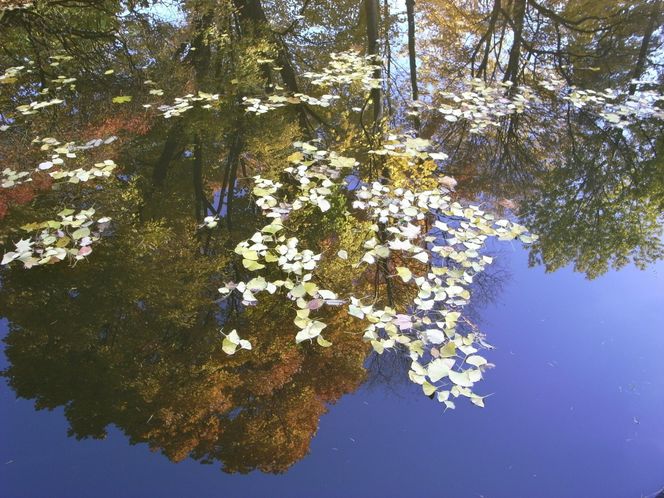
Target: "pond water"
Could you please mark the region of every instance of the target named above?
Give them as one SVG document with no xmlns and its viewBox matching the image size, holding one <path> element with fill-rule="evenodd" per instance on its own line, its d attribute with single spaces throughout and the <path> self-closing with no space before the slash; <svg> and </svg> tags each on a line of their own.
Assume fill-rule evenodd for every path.
<svg viewBox="0 0 664 498">
<path fill-rule="evenodd" d="M 321 419 L 319 431 L 312 441 L 310 454 L 281 476 L 255 472 L 248 475 L 222 474 L 216 465 L 204 466 L 190 460 L 175 464 L 141 445 L 132 447 L 118 429 L 111 429 L 106 439 L 77 441 L 68 437 L 63 409 L 35 412 L 31 400 L 15 400 L 15 392 L 3 386 L 2 463 L 3 496 L 139 496 L 404 496 L 588 496 L 619 497 L 652 495 L 663 485 L 664 427 L 660 420 L 664 407 L 664 366 L 659 353 L 664 347 L 661 306 L 664 296 L 661 264 L 645 272 L 630 268 L 590 282 L 566 269 L 548 276 L 539 269 L 527 269 L 525 254 L 517 251 L 505 255 L 512 275 L 496 303 L 482 310 L 483 325 L 497 347 L 490 358 L 499 365 L 486 380 L 486 392 L 496 392 L 485 410 L 464 409 L 443 414 L 433 402 L 407 386 L 364 388 L 339 400 Z"/>
<path fill-rule="evenodd" d="M 0 5 L 0 330 L 2 338 L 0 401 L 0 496 L 238 496 L 656 497 L 664 490 L 664 256 L 662 232 L 664 197 L 661 1 L 513 1 L 331 2 L 256 1 L 134 2 L 6 2 Z"/>
</svg>

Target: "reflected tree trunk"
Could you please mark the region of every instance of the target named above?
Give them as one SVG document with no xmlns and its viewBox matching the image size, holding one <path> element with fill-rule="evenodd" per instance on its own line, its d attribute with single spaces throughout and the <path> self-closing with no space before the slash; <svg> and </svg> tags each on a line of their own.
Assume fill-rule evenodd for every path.
<svg viewBox="0 0 664 498">
<path fill-rule="evenodd" d="M 267 16 L 260 0 L 234 0 L 234 4 L 239 13 L 240 19 L 250 23 L 254 32 L 264 31 L 264 35 L 269 35 L 277 45 L 278 49 L 276 61 L 280 68 L 279 72 L 286 88 L 292 93 L 300 93 L 296 71 L 291 58 L 290 52 L 281 34 L 272 31 L 268 22 Z M 314 113 L 310 112 L 305 104 L 298 104 L 296 107 L 298 113 L 299 125 L 302 132 L 307 136 L 311 136 L 310 124 L 307 116 L 311 115 L 315 118 Z M 271 81 L 270 69 L 269 65 L 265 64 L 262 68 L 267 80 Z"/>
<path fill-rule="evenodd" d="M 523 36 L 523 32 L 526 9 L 526 0 L 514 0 L 512 7 L 512 15 L 510 16 L 514 39 L 510 50 L 508 64 L 504 76 L 503 81 L 511 81 L 516 84 L 520 70 L 520 59 Z"/>
<path fill-rule="evenodd" d="M 212 211 L 213 207 L 206 197 L 205 195 L 203 181 L 203 164 L 204 160 L 203 155 L 203 148 L 201 138 L 197 136 L 194 147 L 194 154 L 193 179 L 195 213 L 196 219 L 199 223 L 207 215 L 208 211 Z"/>
<path fill-rule="evenodd" d="M 419 92 L 417 78 L 416 40 L 415 39 L 415 0 L 406 0 L 408 34 L 408 44 L 409 64 L 411 88 L 411 92 L 413 101 L 417 102 L 419 98 Z M 419 115 L 416 115 L 413 120 L 414 126 L 418 134 L 421 126 Z"/>
<path fill-rule="evenodd" d="M 235 185 L 237 178 L 237 173 L 241 160 L 241 155 L 245 145 L 243 139 L 242 130 L 240 129 L 235 135 L 229 152 L 228 163 L 228 183 L 226 187 L 226 207 L 227 205 L 226 219 L 228 228 L 232 229 L 232 209 L 235 191 Z"/>
<path fill-rule="evenodd" d="M 168 173 L 168 169 L 171 162 L 174 159 L 178 145 L 178 139 L 182 130 L 180 124 L 176 124 L 172 126 L 167 135 L 162 152 L 154 167 L 153 174 L 153 185 L 156 189 L 162 187 Z"/>
<path fill-rule="evenodd" d="M 653 3 L 648 24 L 642 40 L 636 65 L 632 74 L 632 80 L 638 80 L 642 75 L 645 69 L 649 49 L 654 31 L 659 27 L 659 19 L 662 7 L 661 0 L 656 0 Z M 629 94 L 633 95 L 637 89 L 637 85 L 631 82 L 629 89 Z"/>
<path fill-rule="evenodd" d="M 501 10 L 501 0 L 494 0 L 493 6 L 488 26 L 477 45 L 473 54 L 471 63 L 474 64 L 475 58 L 484 43 L 484 49 L 482 59 L 476 71 L 472 72 L 473 76 L 477 76 L 481 75 L 486 81 L 488 62 L 494 36 L 496 24 L 498 20 Z"/>
<path fill-rule="evenodd" d="M 373 63 L 375 66 L 373 77 L 377 79 L 381 79 L 381 70 L 379 56 L 379 27 L 378 10 L 379 8 L 377 0 L 364 0 L 364 5 L 367 27 L 367 54 L 374 57 Z M 371 89 L 371 97 L 373 108 L 373 129 L 375 133 L 382 118 L 383 111 L 381 89 L 380 87 Z"/>
<path fill-rule="evenodd" d="M 380 51 L 379 34 L 379 7 L 378 0 L 364 0 L 364 5 L 367 27 L 367 54 L 373 58 L 372 62 L 375 68 L 373 74 L 373 78 L 379 80 L 382 76 L 380 60 L 379 55 Z M 370 137 L 371 141 L 380 141 L 382 138 L 382 133 L 381 124 L 383 115 L 382 94 L 380 86 L 371 90 L 371 98 L 373 109 L 372 136 Z M 393 306 L 394 301 L 392 283 L 389 277 L 389 258 L 385 259 L 379 258 L 376 265 L 376 290 L 377 292 L 381 275 L 385 282 L 387 289 L 387 300 L 389 306 Z M 381 159 L 378 164 L 378 168 L 381 173 L 383 178 L 389 178 L 389 171 L 386 166 L 385 161 Z M 378 237 L 382 244 L 386 241 L 387 235 L 384 224 L 379 224 Z"/>
</svg>

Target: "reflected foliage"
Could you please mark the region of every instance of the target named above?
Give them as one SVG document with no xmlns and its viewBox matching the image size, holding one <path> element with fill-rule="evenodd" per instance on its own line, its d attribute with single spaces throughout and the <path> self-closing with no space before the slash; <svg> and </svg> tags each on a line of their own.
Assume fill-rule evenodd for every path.
<svg viewBox="0 0 664 498">
<path fill-rule="evenodd" d="M 6 352 L 12 366 L 4 373 L 19 396 L 35 399 L 38 409 L 64 406 L 72 436 L 103 438 L 110 423 L 122 429 L 133 443 L 144 442 L 177 462 L 189 456 L 207 462 L 220 461 L 228 472 L 258 470 L 280 473 L 306 454 L 326 405 L 358 387 L 366 375 L 363 366 L 366 351 L 348 318 L 332 312 L 328 318 L 336 348 L 325 349 L 296 346 L 288 329 L 282 326 L 291 310 L 274 300 L 242 311 L 239 303 L 216 304 L 218 280 L 229 271 L 229 260 L 223 249 L 230 241 L 226 235 L 205 242 L 206 250 L 202 252 L 200 239 L 191 236 L 192 220 L 184 224 L 178 209 L 161 202 L 162 219 L 142 220 L 133 214 L 145 200 L 133 186 L 120 186 L 120 192 L 106 191 L 107 196 L 121 195 L 123 199 L 109 199 L 119 210 L 114 221 L 118 228 L 96 251 L 94 265 L 52 265 L 40 272 L 10 272 L 4 277 L 0 303 L 11 323 Z M 252 351 L 229 356 L 222 351 L 222 329 L 237 328 L 256 345 Z M 255 216 L 246 207 L 239 222 L 250 227 Z M 338 278 L 341 274 L 332 268 L 328 272 Z M 35 306 L 47 313 L 34 313 Z"/>
<path fill-rule="evenodd" d="M 531 262 L 552 270 L 569 265 L 593 278 L 631 262 L 642 267 L 662 257 L 662 211 L 661 120 L 643 122 L 617 130 L 610 128 L 610 122 L 623 123 L 618 116 L 606 115 L 600 120 L 589 108 L 556 98 L 551 80 L 601 92 L 610 87 L 632 95 L 649 89 L 662 90 L 663 75 L 661 63 L 663 35 L 661 2 L 602 2 L 592 1 L 551 2 L 490 0 L 486 2 L 425 2 L 421 8 L 422 22 L 433 31 L 418 43 L 424 63 L 419 73 L 429 85 L 463 90 L 469 72 L 485 84 L 529 85 L 539 102 L 519 114 L 502 117 L 485 133 L 473 135 L 471 123 L 447 123 L 434 114 L 425 124 L 425 134 L 444 143 L 450 156 L 449 172 L 459 180 L 459 190 L 472 199 L 479 195 L 517 213 L 540 238 L 531 251 Z M 431 95 L 437 105 L 440 100 L 434 91 Z"/>
</svg>

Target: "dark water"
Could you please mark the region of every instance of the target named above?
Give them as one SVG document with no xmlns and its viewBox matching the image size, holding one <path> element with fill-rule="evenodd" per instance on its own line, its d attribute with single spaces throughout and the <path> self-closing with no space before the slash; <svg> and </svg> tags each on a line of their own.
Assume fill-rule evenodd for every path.
<svg viewBox="0 0 664 498">
<path fill-rule="evenodd" d="M 421 1 L 415 5 L 417 87 L 410 78 L 406 5 L 386 3 L 373 13 L 370 2 L 213 1 L 185 2 L 10 2 L 14 8 L 0 11 L 0 169 L 4 169 L 0 194 L 0 255 L 25 238 L 44 241 L 34 223 L 58 219 L 63 209 L 94 209 L 90 235 L 59 225 L 64 248 L 75 247 L 62 261 L 10 257 L 0 269 L 0 328 L 3 337 L 0 440 L 0 497 L 101 496 L 242 496 L 655 497 L 664 485 L 664 303 L 662 227 L 664 208 L 662 69 L 662 1 L 482 2 Z M 414 289 L 396 278 L 397 267 L 424 268 L 394 252 L 370 270 L 335 256 L 341 248 L 358 262 L 369 225 L 367 208 L 350 207 L 358 188 L 376 181 L 417 191 L 434 189 L 523 225 L 540 239 L 490 241 L 480 251 L 496 260 L 473 280 L 468 306 L 448 302 L 446 310 L 462 310 L 495 348 L 480 351 L 495 368 L 486 369 L 476 391 L 487 396 L 482 410 L 460 397 L 451 411 L 407 379 L 410 362 L 404 348 L 376 354 L 362 337 L 366 324 L 349 315 L 346 306 L 310 302 L 333 346 L 294 342 L 296 301 L 261 293 L 257 306 L 241 302 L 237 292 L 224 300 L 217 290 L 227 282 L 283 278 L 278 271 L 253 272 L 232 249 L 266 224 L 251 177 L 257 175 L 285 183 L 282 207 L 293 201 L 298 181 L 283 171 L 307 142 L 358 161 L 341 175 L 321 168 L 336 182 L 326 210 L 317 205 L 284 214 L 285 231 L 303 246 L 324 254 L 313 280 L 347 298 L 358 295 L 414 316 Z M 374 30 L 384 66 L 352 69 L 366 78 L 319 88 L 306 73 L 326 68 L 332 52 L 364 51 Z M 376 156 L 367 152 L 407 140 L 426 138 L 425 156 Z M 221 332 L 235 329 L 252 343 L 252 351 L 224 352 Z M 276 98 L 292 100 L 263 114 L 248 111 L 243 98 Z M 433 213 L 414 223 L 428 230 L 435 221 L 458 222 L 462 215 Z M 93 165 L 111 170 L 90 180 L 83 171 Z M 460 268 L 453 260 L 432 259 L 432 268 Z M 582 104 L 575 87 L 599 92 Z M 380 91 L 363 86 L 371 76 L 383 78 Z M 423 108 L 416 119 L 407 112 L 418 98 Z M 340 98 L 322 106 L 327 92 Z M 30 101 L 49 104 L 32 112 Z M 57 176 L 71 171 L 80 182 Z"/>
</svg>

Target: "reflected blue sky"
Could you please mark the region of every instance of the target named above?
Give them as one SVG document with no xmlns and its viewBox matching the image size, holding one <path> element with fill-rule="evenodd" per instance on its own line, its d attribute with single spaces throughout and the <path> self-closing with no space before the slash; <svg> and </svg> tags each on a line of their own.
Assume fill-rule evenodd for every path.
<svg viewBox="0 0 664 498">
<path fill-rule="evenodd" d="M 309 455 L 284 475 L 225 475 L 216 466 L 187 461 L 176 465 L 143 445 L 131 447 L 119 431 L 111 430 L 106 441 L 77 441 L 66 436 L 66 422 L 61 409 L 50 412 L 34 412 L 31 401 L 18 400 L 3 383 L 1 392 L 2 420 L 0 427 L 0 495 L 10 497 L 73 496 L 248 496 L 313 496 L 588 497 L 634 497 L 651 495 L 664 485 L 664 305 L 663 262 L 643 272 L 630 267 L 591 281 L 566 269 L 547 276 L 541 268 L 528 269 L 526 253 L 518 250 L 501 254 L 512 275 L 497 301 L 482 310 L 482 327 L 496 348 L 488 356 L 498 367 L 487 374 L 481 389 L 492 394 L 484 411 L 462 402 L 456 411 L 443 413 L 439 404 L 422 396 L 415 386 L 364 388 L 342 399 L 323 417 Z"/>
</svg>

